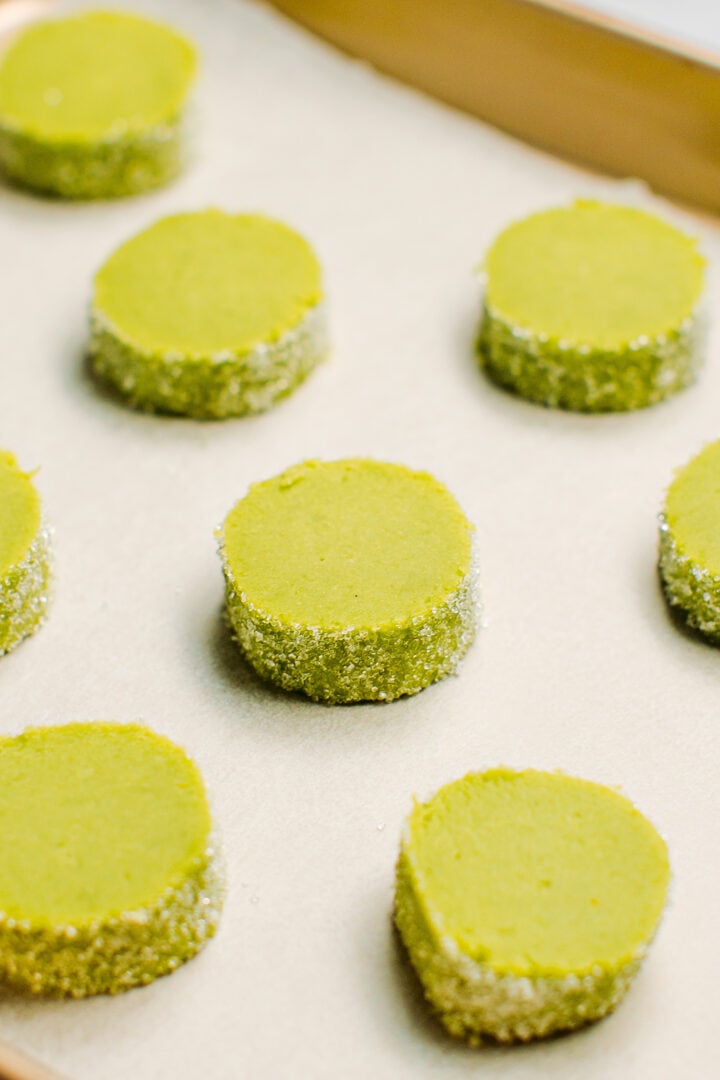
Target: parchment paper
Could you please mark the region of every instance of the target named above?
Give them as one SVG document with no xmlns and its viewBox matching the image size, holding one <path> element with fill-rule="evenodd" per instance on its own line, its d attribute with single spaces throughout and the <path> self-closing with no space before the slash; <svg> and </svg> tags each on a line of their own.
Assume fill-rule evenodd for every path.
<svg viewBox="0 0 720 1080">
<path fill-rule="evenodd" d="M 0 187 L 0 442 L 33 469 L 55 532 L 56 588 L 50 619 L 37 635 L 0 662 L 0 728 L 9 733 L 37 724 L 96 719 L 141 720 L 185 745 L 203 769 L 225 843 L 230 889 L 220 934 L 199 958 L 145 990 L 79 1002 L 0 1001 L 0 1032 L 76 1080 L 450 1080 L 482 1075 L 483 1080 L 664 1080 L 718 1076 L 718 746 L 720 653 L 678 628 L 667 612 L 656 580 L 656 516 L 673 470 L 720 433 L 720 371 L 715 327 L 700 383 L 668 403 L 634 414 L 589 417 L 545 410 L 495 389 L 475 367 L 472 347 L 482 286 L 473 272 L 498 229 L 533 210 L 594 194 L 654 207 L 698 234 L 711 261 L 720 247 L 718 223 L 660 203 L 635 184 L 604 180 L 557 161 L 381 77 L 308 37 L 268 9 L 242 0 L 135 0 L 133 8 L 172 21 L 196 40 L 204 55 L 195 108 L 196 155 L 186 175 L 165 192 L 113 203 L 65 204 Z M 468 771 L 500 763 L 560 769 L 623 788 L 668 838 L 674 870 L 672 900 L 654 948 L 630 995 L 614 1017 L 573 1036 L 512 1050 L 471 1050 L 446 1038 L 427 1012 L 390 926 L 393 878 L 400 828 L 413 800 Z M 327 708 L 267 689 L 242 665 L 220 620 L 223 589 L 213 530 L 248 485 L 304 458 L 368 455 L 430 469 L 451 488 L 477 527 L 485 624 L 459 675 L 395 705 Z M 256 419 L 205 423 L 141 415 L 115 402 L 88 379 L 82 359 L 91 276 L 117 244 L 165 213 L 213 205 L 273 213 L 313 241 L 327 271 L 334 355 L 291 399 Z M 718 287 L 712 270 L 707 295 L 714 315 Z"/>
</svg>

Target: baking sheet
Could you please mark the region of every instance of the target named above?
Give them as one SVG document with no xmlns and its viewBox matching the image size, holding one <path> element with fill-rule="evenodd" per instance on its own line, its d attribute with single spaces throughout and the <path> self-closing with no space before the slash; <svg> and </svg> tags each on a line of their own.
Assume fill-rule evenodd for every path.
<svg viewBox="0 0 720 1080">
<path fill-rule="evenodd" d="M 131 7 L 172 21 L 197 41 L 204 57 L 196 102 L 196 157 L 187 174 L 166 191 L 122 202 L 72 205 L 0 188 L 0 443 L 34 469 L 55 534 L 56 588 L 50 619 L 39 633 L 0 663 L 0 729 L 11 734 L 29 725 L 93 719 L 142 720 L 186 746 L 203 769 L 224 839 L 230 887 L 221 931 L 203 954 L 170 977 L 120 997 L 71 1002 L 0 1001 L 0 1032 L 76 1080 L 237 1080 L 419 1080 L 480 1075 L 491 1080 L 709 1077 L 720 1068 L 715 1032 L 720 956 L 717 905 L 718 652 L 677 628 L 665 609 L 655 575 L 656 517 L 671 470 L 720 433 L 719 339 L 713 326 L 702 380 L 672 401 L 635 414 L 591 417 L 543 410 L 492 387 L 476 369 L 471 355 L 481 287 L 473 271 L 496 231 L 518 216 L 580 196 L 600 195 L 656 208 L 701 236 L 707 255 L 718 259 L 718 223 L 656 201 L 637 184 L 609 182 L 552 159 L 379 76 L 309 37 L 268 9 L 240 0 L 136 2 Z M 448 1040 L 429 1017 L 390 928 L 393 873 L 399 834 L 413 794 L 423 797 L 467 770 L 497 764 L 555 768 L 622 787 L 665 833 L 675 870 L 671 905 L 647 963 L 616 1016 L 573 1036 L 516 1049 L 475 1051 Z M 212 530 L 249 484 L 302 459 L 360 454 L 430 469 L 451 488 L 477 527 L 485 624 L 459 675 L 394 705 L 327 708 L 265 688 L 238 659 L 220 620 L 223 588 Z M 293 397 L 261 417 L 216 423 L 149 417 L 123 408 L 88 380 L 82 361 L 91 274 L 118 243 L 165 213 L 211 205 L 268 212 L 289 221 L 315 244 L 327 272 L 334 355 Z M 715 271 L 710 269 L 710 308 L 718 295 Z"/>
</svg>

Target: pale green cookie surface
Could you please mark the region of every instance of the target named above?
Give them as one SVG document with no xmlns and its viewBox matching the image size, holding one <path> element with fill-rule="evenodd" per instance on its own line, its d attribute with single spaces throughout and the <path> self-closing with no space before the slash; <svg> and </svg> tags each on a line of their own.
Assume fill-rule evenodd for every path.
<svg viewBox="0 0 720 1080">
<path fill-rule="evenodd" d="M 223 530 L 225 554 L 234 577 L 251 603 L 283 620 L 332 629 L 348 627 L 375 629 L 387 623 L 406 621 L 440 603 L 462 583 L 470 568 L 471 547 L 468 521 L 447 489 L 429 474 L 368 459 L 352 459 L 333 462 L 311 461 L 290 469 L 274 479 L 256 484 L 228 515 Z"/>
<path fill-rule="evenodd" d="M 0 119 L 5 125 L 41 140 L 68 142 L 94 141 L 141 132 L 176 117 L 183 105 L 195 71 L 195 51 L 188 41 L 167 27 L 135 15 L 101 10 L 36 24 L 25 30 L 9 48 L 0 63 Z"/>
<path fill-rule="evenodd" d="M 429 474 L 369 459 L 350 459 L 332 462 L 307 461 L 251 488 L 229 513 L 219 535 L 229 617 L 239 644 L 254 667 L 265 678 L 288 690 L 299 690 L 317 700 L 333 703 L 367 700 L 389 700 L 418 691 L 455 670 L 475 635 L 476 596 L 471 544 L 472 527 L 447 489 Z"/>
<path fill-rule="evenodd" d="M 33 484 L 30 476 L 20 471 L 14 457 L 6 451 L 0 450 L 0 579 L 24 559 L 40 528 L 41 513 L 39 496 Z"/>
<path fill-rule="evenodd" d="M 585 200 L 566 207 L 538 213 L 505 229 L 491 246 L 485 261 L 487 282 L 478 341 L 478 360 L 495 381 L 532 401 L 550 406 L 588 412 L 620 411 L 642 408 L 663 400 L 694 382 L 703 358 L 705 334 L 699 307 L 702 292 L 704 261 L 693 238 L 653 215 L 637 209 Z"/>
<path fill-rule="evenodd" d="M 116 992 L 151 981 L 193 956 L 215 932 L 222 900 L 222 885 L 211 837 L 211 820 L 203 783 L 196 766 L 179 747 L 139 725 L 99 722 L 31 729 L 18 736 L 0 738 L 0 842 L 4 854 L 0 866 L 0 979 L 12 987 L 37 993 L 77 996 Z"/>
<path fill-rule="evenodd" d="M 715 643 L 720 642 L 720 543 L 718 539 L 720 524 L 720 441 L 708 445 L 684 467 L 678 470 L 668 491 L 660 522 L 659 567 L 667 602 L 683 610 L 689 624 Z"/>
<path fill-rule="evenodd" d="M 0 834 L 4 854 L 0 867 L 0 909 L 11 917 L 49 925 L 70 923 L 75 926 L 145 906 L 171 885 L 180 883 L 208 843 L 211 820 L 199 771 L 179 747 L 147 730 L 133 725 L 98 723 L 29 730 L 21 736 L 0 740 Z"/>
<path fill-rule="evenodd" d="M 547 210 L 511 225 L 495 240 L 486 257 L 487 305 L 516 327 L 600 349 L 618 349 L 643 336 L 651 337 L 671 331 L 692 314 L 702 291 L 704 262 L 695 240 L 653 215 L 637 209 L 582 200 L 570 207 Z"/>
<path fill-rule="evenodd" d="M 471 775 L 442 789 L 429 803 L 417 806 L 410 818 L 406 849 L 411 855 L 423 904 L 436 921 L 439 932 L 449 934 L 464 953 L 499 970 L 517 975 L 558 975 L 590 972 L 595 964 L 618 966 L 630 961 L 655 930 L 664 905 L 669 873 L 666 846 L 652 826 L 628 800 L 611 789 L 560 774 L 498 770 Z"/>
<path fill-rule="evenodd" d="M 471 774 L 443 788 L 425 804 L 417 804 L 408 820 L 398 865 L 395 919 L 426 992 L 450 1032 L 473 1039 L 488 1035 L 503 1041 L 533 1038 L 582 1025 L 611 1011 L 626 991 L 659 924 L 669 884 L 669 863 L 665 844 L 651 824 L 623 795 L 601 785 L 555 773 L 501 769 Z"/>
<path fill-rule="evenodd" d="M 282 223 L 260 215 L 227 213 L 214 209 L 164 218 L 121 246 L 96 274 L 93 307 L 104 315 L 118 333 L 145 351 L 174 352 L 184 357 L 206 357 L 226 351 L 242 353 L 259 344 L 273 341 L 298 323 L 321 299 L 321 270 L 312 249 L 302 237 Z"/>
</svg>

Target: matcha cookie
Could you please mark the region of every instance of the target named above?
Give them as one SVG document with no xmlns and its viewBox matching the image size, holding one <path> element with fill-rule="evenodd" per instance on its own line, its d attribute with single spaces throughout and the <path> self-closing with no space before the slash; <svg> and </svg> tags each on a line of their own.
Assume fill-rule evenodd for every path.
<svg viewBox="0 0 720 1080">
<path fill-rule="evenodd" d="M 219 533 L 229 619 L 241 649 L 260 676 L 279 686 L 330 703 L 393 699 L 413 694 L 454 671 L 474 638 L 476 608 L 475 577 L 471 554 L 472 527 L 447 489 L 427 473 L 365 458 L 328 462 L 308 461 L 264 482 L 254 484 L 229 513 Z"/>
<path fill-rule="evenodd" d="M 707 446 L 688 464 L 677 472 L 667 494 L 660 520 L 659 568 L 666 597 L 669 603 L 678 607 L 685 613 L 688 623 L 720 645 L 720 440 Z"/>
<path fill-rule="evenodd" d="M 694 239 L 645 211 L 592 201 L 579 201 L 570 207 L 542 212 L 509 226 L 494 242 L 485 260 L 486 290 L 478 346 L 479 360 L 494 380 L 533 401 L 568 409 L 592 412 L 635 409 L 660 401 L 691 383 L 702 360 L 703 336 L 697 313 L 703 287 L 703 261 Z"/>
<path fill-rule="evenodd" d="M 197 63 L 192 45 L 168 27 L 134 15 L 109 11 L 92 11 L 32 25 L 10 45 L 0 61 L 0 166 L 12 180 L 31 188 L 69 198 L 85 199 L 129 195 L 158 187 L 176 175 L 182 164 L 182 114 Z"/>
<path fill-rule="evenodd" d="M 48 592 L 50 575 L 49 556 L 49 534 L 42 521 L 40 499 L 29 475 L 19 471 L 14 456 L 0 449 L 0 655 L 7 653 L 26 637 L 33 633 L 43 621 L 48 604 Z"/>
<path fill-rule="evenodd" d="M 167 974 L 196 954 L 216 931 L 223 893 L 205 791 L 198 769 L 177 745 L 141 726 L 98 722 L 32 729 L 16 737 L 0 738 L 0 978 L 11 989 L 45 995 L 81 997 L 92 994 L 120 992 Z"/>
<path fill-rule="evenodd" d="M 326 355 L 327 345 L 320 266 L 309 244 L 288 226 L 263 216 L 209 210 L 164 218 L 120 247 L 96 274 L 92 306 L 90 354 L 94 371 L 136 407 L 201 418 L 219 418 L 260 412 L 291 392 Z"/>
<path fill-rule="evenodd" d="M 484 1035 L 503 1042 L 527 1040 L 578 1027 L 611 1012 L 625 994 L 658 927 L 666 898 L 670 871 L 665 843 L 641 813 L 622 794 L 601 785 L 555 773 L 496 769 L 469 775 L 440 789 L 426 804 L 416 804 L 405 828 L 397 870 L 395 921 L 427 996 L 448 1032 L 479 1044 Z"/>
</svg>

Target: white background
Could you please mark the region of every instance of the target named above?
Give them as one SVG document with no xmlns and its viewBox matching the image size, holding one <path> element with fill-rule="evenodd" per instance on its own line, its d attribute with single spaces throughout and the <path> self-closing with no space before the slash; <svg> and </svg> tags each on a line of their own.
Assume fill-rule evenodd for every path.
<svg viewBox="0 0 720 1080">
<path fill-rule="evenodd" d="M 473 271 L 496 232 L 517 216 L 593 193 L 654 206 L 699 235 L 712 262 L 720 250 L 716 222 L 655 201 L 638 184 L 608 182 L 541 154 L 337 55 L 267 9 L 237 0 L 134 2 L 133 7 L 170 19 L 196 39 L 204 57 L 196 104 L 196 157 L 186 176 L 164 192 L 121 202 L 72 205 L 0 187 L 0 439 L 36 477 L 56 539 L 56 588 L 50 619 L 36 636 L 0 662 L 0 728 L 14 733 L 29 725 L 93 719 L 142 720 L 187 746 L 203 769 L 223 835 L 229 868 L 229 893 L 220 934 L 197 960 L 145 990 L 79 1002 L 0 1001 L 0 1031 L 76 1080 L 456 1080 L 476 1074 L 486 1080 L 671 1080 L 718 1075 L 718 749 L 720 653 L 673 624 L 656 581 L 656 516 L 673 469 L 720 433 L 720 369 L 716 326 L 701 381 L 670 402 L 635 414 L 592 417 L 544 410 L 495 389 L 475 368 L 472 349 L 481 288 Z M 445 1037 L 429 1016 L 390 929 L 393 874 L 400 830 L 414 793 L 424 797 L 466 771 L 500 763 L 561 769 L 623 788 L 661 829 L 670 846 L 674 875 L 672 902 L 647 964 L 617 1015 L 577 1035 L 512 1050 L 472 1050 Z M 212 529 L 249 484 L 304 458 L 368 455 L 430 469 L 449 486 L 477 527 L 486 623 L 458 676 L 394 705 L 325 708 L 259 684 L 239 659 L 220 621 L 223 587 Z M 138 415 L 103 394 L 85 375 L 83 359 L 91 275 L 116 245 L 164 213 L 207 206 L 261 210 L 288 220 L 314 243 L 324 264 L 332 315 L 333 358 L 289 400 L 257 419 L 205 423 Z M 718 308 L 714 269 L 709 281 L 710 309 Z"/>
<path fill-rule="evenodd" d="M 579 0 L 582 5 L 610 15 L 619 16 L 638 25 L 704 46 L 720 49 L 720 3 L 716 0 Z"/>
</svg>

